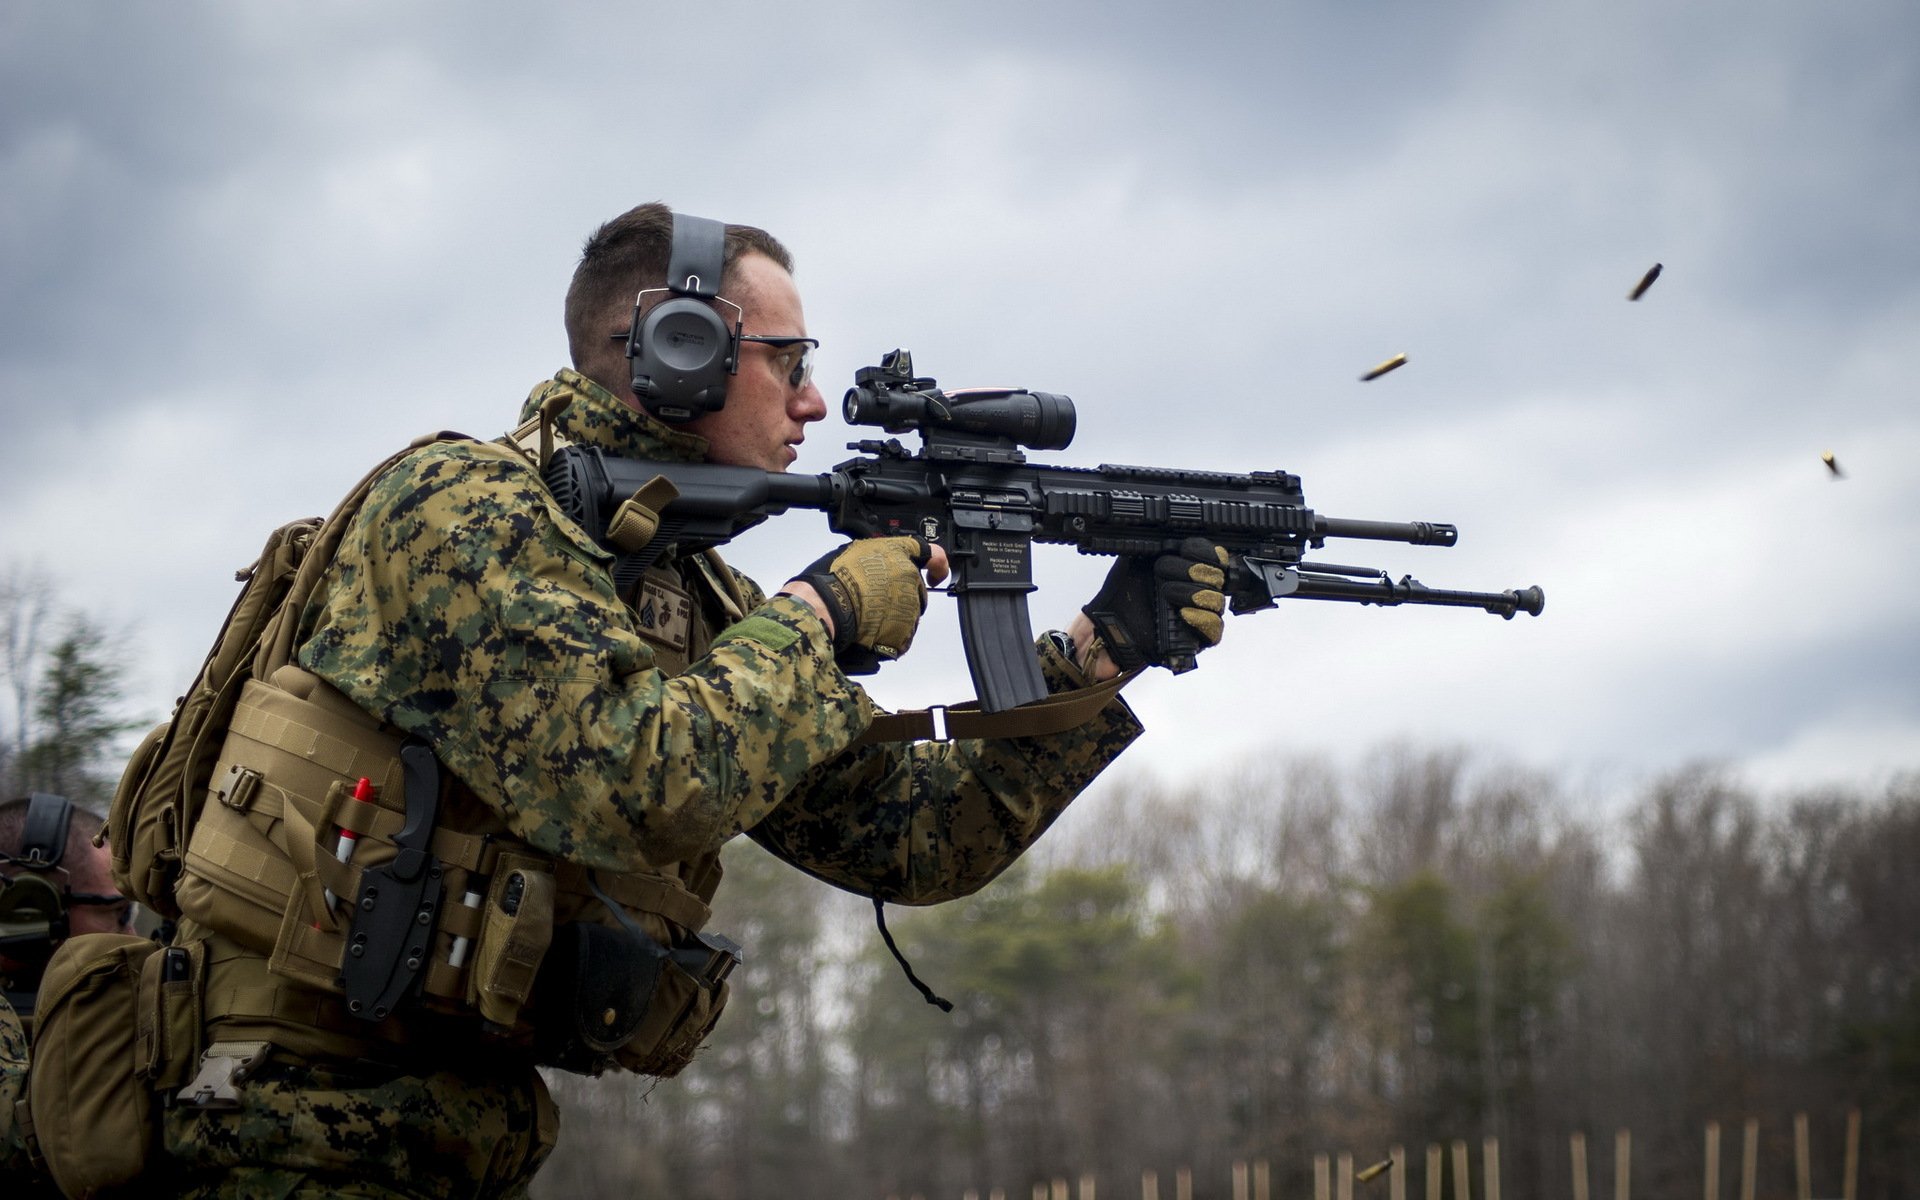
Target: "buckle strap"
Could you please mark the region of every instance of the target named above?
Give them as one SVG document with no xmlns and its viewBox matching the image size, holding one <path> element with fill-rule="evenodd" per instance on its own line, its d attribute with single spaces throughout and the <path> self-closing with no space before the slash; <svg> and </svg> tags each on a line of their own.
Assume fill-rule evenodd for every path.
<svg viewBox="0 0 1920 1200">
<path fill-rule="evenodd" d="M 239 1108 L 240 1100 L 234 1085 L 243 1081 L 266 1060 L 270 1047 L 266 1041 L 215 1042 L 202 1052 L 199 1074 L 175 1095 L 179 1102 L 203 1109 L 218 1110 Z"/>
<path fill-rule="evenodd" d="M 563 893 L 583 897 L 598 897 L 603 894 L 625 908 L 652 912 L 689 931 L 697 931 L 703 928 L 712 913 L 709 907 L 677 881 L 628 873 L 604 875 L 596 887 L 586 868 L 564 861 L 556 861 L 555 884 Z"/>
<path fill-rule="evenodd" d="M 1090 721 L 1123 687 L 1140 673 L 1137 669 L 1104 682 L 1048 696 L 1036 702 L 995 713 L 980 712 L 978 700 L 923 710 L 876 714 L 866 731 L 851 744 L 856 747 L 882 742 L 1042 736 L 1066 732 Z"/>
<path fill-rule="evenodd" d="M 30 1165 L 34 1171 L 43 1174 L 48 1173 L 48 1166 L 40 1147 L 33 1121 L 28 1096 L 24 1093 L 11 1105 L 15 1128 Z"/>
</svg>

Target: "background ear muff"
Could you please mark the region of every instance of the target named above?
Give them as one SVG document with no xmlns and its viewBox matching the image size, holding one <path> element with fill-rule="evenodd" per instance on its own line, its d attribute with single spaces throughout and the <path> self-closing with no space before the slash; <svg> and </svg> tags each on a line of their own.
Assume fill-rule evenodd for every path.
<svg viewBox="0 0 1920 1200">
<path fill-rule="evenodd" d="M 717 295 L 724 264 L 725 224 L 704 218 L 675 213 L 667 288 L 641 292 L 625 350 L 632 366 L 632 390 L 649 412 L 663 420 L 679 424 L 724 406 L 729 378 L 737 367 L 740 309 Z M 733 307 L 736 318 L 731 328 L 714 306 L 715 302 Z M 669 296 L 643 312 L 648 293 L 664 291 Z"/>
<path fill-rule="evenodd" d="M 63 885 L 39 872 L 16 868 L 9 877 L 0 877 L 0 957 L 35 966 L 43 964 L 56 945 L 67 938 L 70 926 Z"/>
</svg>

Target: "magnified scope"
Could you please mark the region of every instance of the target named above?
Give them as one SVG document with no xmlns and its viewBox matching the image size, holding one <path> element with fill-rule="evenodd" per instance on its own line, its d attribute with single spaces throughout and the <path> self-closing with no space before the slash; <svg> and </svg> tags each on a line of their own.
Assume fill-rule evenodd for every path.
<svg viewBox="0 0 1920 1200">
<path fill-rule="evenodd" d="M 1076 413 L 1071 399 L 1064 395 L 1015 389 L 970 389 L 947 393 L 906 387 L 873 386 L 870 382 L 848 390 L 843 403 L 843 414 L 848 424 L 878 426 L 890 433 L 943 431 L 1007 440 L 1034 450 L 1058 450 L 1069 446 L 1076 430 Z"/>
</svg>

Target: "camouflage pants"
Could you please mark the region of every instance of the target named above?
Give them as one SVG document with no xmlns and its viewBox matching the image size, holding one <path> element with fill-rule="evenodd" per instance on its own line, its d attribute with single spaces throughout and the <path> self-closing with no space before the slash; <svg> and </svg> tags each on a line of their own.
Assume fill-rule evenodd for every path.
<svg viewBox="0 0 1920 1200">
<path fill-rule="evenodd" d="M 521 1196 L 551 1149 L 558 1132 L 558 1116 L 543 1083 L 531 1067 L 408 1075 L 389 1068 L 271 1061 L 240 1087 L 241 1105 L 237 1110 L 172 1109 L 164 1117 L 164 1144 L 176 1181 L 169 1193 L 184 1197 L 408 1197 L 423 1200 Z"/>
</svg>

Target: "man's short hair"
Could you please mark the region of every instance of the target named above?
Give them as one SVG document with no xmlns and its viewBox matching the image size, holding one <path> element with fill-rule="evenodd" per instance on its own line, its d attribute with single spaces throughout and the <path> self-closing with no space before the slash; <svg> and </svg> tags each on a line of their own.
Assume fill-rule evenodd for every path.
<svg viewBox="0 0 1920 1200">
<path fill-rule="evenodd" d="M 84 862 L 91 851 L 89 844 L 104 823 L 100 816 L 75 804 L 72 808 L 65 846 L 60 865 L 72 871 L 75 863 Z M 0 853 L 16 857 L 22 853 L 22 842 L 31 801 L 29 797 L 10 800 L 0 804 Z"/>
<path fill-rule="evenodd" d="M 673 214 L 664 203 L 654 202 L 637 207 L 603 224 L 587 240 L 566 297 L 565 316 L 570 355 L 575 368 L 594 378 L 593 364 L 606 361 L 618 312 L 630 308 L 641 289 L 664 287 L 671 255 Z M 720 294 L 725 297 L 735 262 L 748 251 L 763 254 L 791 273 L 792 257 L 780 242 L 758 227 L 728 224 L 726 233 Z"/>
</svg>

